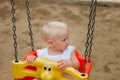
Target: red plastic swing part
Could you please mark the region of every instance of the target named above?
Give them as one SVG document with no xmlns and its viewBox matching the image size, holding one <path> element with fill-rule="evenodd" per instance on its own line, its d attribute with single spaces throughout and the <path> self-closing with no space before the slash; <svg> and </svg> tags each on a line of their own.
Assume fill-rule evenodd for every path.
<svg viewBox="0 0 120 80">
<path fill-rule="evenodd" d="M 37 57 L 37 55 L 36 51 L 31 51 L 29 52 L 25 55 L 24 60 L 26 60 L 27 56 L 33 55 Z M 21 79 L 18 78 L 13 80 L 32 80 L 36 77 L 27 76 Z M 32 66 L 27 66 L 26 69 L 28 69 L 36 71 L 38 69 L 36 67 Z"/>
<path fill-rule="evenodd" d="M 77 51 L 76 49 L 74 52 L 76 56 L 80 63 L 80 67 L 79 67 L 78 71 L 82 73 L 82 71 L 84 67 L 84 57 L 80 55 Z M 85 73 L 89 75 L 88 76 L 90 75 L 91 65 L 92 67 L 92 62 L 91 61 L 87 61 L 86 64 L 85 69 Z M 33 55 L 37 57 L 37 55 L 36 51 L 30 51 L 32 52 L 28 52 L 25 57 L 24 60 L 26 60 L 26 57 L 30 55 Z M 21 79 L 13 79 L 16 80 L 32 80 L 36 77 L 27 76 Z M 26 68 L 31 70 L 35 70 L 36 72 L 36 67 L 32 66 L 27 66 Z"/>
<path fill-rule="evenodd" d="M 84 59 L 85 60 L 83 56 L 80 55 L 77 51 L 76 49 L 74 52 L 76 56 L 80 63 L 80 67 L 79 67 L 78 71 L 82 73 L 82 71 L 84 67 L 84 65 L 85 65 L 85 73 L 89 75 L 88 76 L 90 75 L 90 71 L 92 66 L 92 61 L 88 61 L 87 59 L 86 64 L 86 66 L 84 63 Z"/>
</svg>

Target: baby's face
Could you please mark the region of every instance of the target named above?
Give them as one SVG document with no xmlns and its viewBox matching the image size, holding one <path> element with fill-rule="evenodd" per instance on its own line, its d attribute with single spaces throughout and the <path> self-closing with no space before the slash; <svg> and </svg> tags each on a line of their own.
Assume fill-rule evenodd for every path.
<svg viewBox="0 0 120 80">
<path fill-rule="evenodd" d="M 53 44 L 56 49 L 56 50 L 63 51 L 67 48 L 70 42 L 69 37 L 69 31 L 66 29 L 60 29 L 56 34 L 55 38 L 53 40 Z"/>
</svg>

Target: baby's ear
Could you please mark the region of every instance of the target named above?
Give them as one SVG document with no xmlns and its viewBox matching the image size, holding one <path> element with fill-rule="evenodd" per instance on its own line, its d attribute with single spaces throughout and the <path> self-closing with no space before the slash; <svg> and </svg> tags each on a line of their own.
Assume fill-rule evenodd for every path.
<svg viewBox="0 0 120 80">
<path fill-rule="evenodd" d="M 54 45 L 53 40 L 49 40 L 51 39 L 47 40 L 49 46 L 53 47 Z"/>
</svg>

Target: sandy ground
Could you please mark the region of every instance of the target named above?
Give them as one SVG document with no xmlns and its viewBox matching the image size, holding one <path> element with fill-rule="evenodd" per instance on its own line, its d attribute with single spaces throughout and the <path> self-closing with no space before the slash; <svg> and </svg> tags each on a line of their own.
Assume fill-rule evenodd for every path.
<svg viewBox="0 0 120 80">
<path fill-rule="evenodd" d="M 96 19 L 94 36 L 93 45 L 93 49 L 91 57 L 93 62 L 93 65 L 91 71 L 90 80 L 120 80 L 120 52 L 119 45 L 120 47 L 120 7 L 99 6 L 97 8 L 97 12 Z M 71 45 L 75 45 L 78 51 L 83 55 L 85 50 L 85 45 L 87 29 L 88 21 L 89 10 L 89 6 L 85 5 L 73 4 L 66 4 L 46 3 L 40 3 L 40 2 L 36 0 L 36 1 L 31 3 L 31 14 L 33 29 L 32 27 L 33 33 L 33 34 L 35 49 L 39 48 L 43 48 L 45 45 L 41 40 L 39 30 L 40 32 L 40 28 L 46 21 L 55 20 L 63 21 L 69 26 L 71 33 L 70 38 L 71 36 Z M 10 12 L 11 6 L 10 2 L 1 0 L 0 3 L 0 54 L 0 80 L 13 80 L 12 75 L 12 69 L 11 65 L 14 58 L 13 38 L 12 36 L 13 34 L 12 29 L 11 14 Z M 17 3 L 16 1 L 16 21 L 17 31 L 16 31 L 18 38 L 17 37 L 18 47 L 18 58 L 22 60 L 24 55 L 29 51 L 31 50 L 28 32 L 26 17 L 26 14 L 23 2 L 18 1 Z"/>
</svg>

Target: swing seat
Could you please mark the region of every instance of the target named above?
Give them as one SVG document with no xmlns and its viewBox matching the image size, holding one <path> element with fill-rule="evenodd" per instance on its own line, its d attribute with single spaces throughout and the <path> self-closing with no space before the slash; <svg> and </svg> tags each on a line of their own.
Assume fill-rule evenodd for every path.
<svg viewBox="0 0 120 80">
<path fill-rule="evenodd" d="M 77 57 L 78 61 L 79 59 L 80 65 L 80 66 L 78 70 L 81 74 L 84 67 L 84 57 L 83 57 L 75 50 L 74 52 Z M 85 75 L 86 73 L 88 77 L 90 75 L 90 71 L 92 64 L 92 62 L 91 61 L 87 61 L 86 63 L 85 70 Z M 13 80 L 32 80 L 36 77 L 27 76 L 23 78 L 16 78 Z M 34 50 L 34 52 L 28 52 L 26 55 L 24 60 L 25 60 L 27 56 L 32 55 L 36 56 L 37 58 L 37 54 Z M 29 69 L 34 71 L 37 71 L 37 68 L 34 66 L 32 66 L 30 65 L 24 68 Z M 88 78 L 84 78 L 86 79 L 79 79 L 82 80 L 88 80 Z M 67 80 L 66 78 L 65 80 Z"/>
<path fill-rule="evenodd" d="M 80 63 L 80 67 L 79 67 L 78 71 L 82 73 L 84 66 L 84 60 L 85 60 L 83 56 L 80 55 L 77 51 L 76 49 L 75 51 L 74 51 L 76 56 Z M 87 59 L 85 67 L 85 73 L 89 75 L 88 76 L 90 75 L 90 71 L 92 66 L 92 61 L 88 61 Z"/>
</svg>

